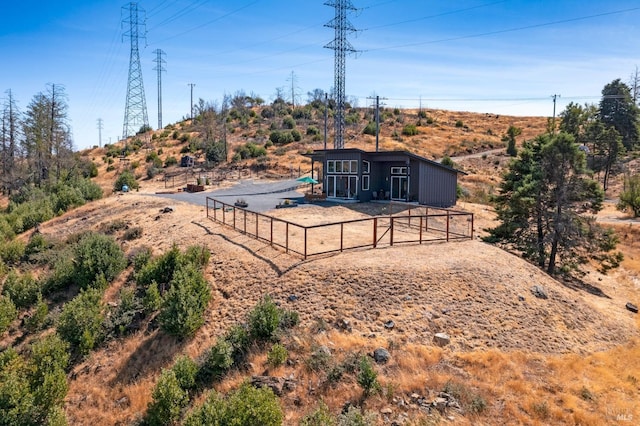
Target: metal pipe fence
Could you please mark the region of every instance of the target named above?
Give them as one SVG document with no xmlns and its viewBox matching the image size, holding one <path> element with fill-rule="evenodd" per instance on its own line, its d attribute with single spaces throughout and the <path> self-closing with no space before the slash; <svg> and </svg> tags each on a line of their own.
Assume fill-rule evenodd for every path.
<svg viewBox="0 0 640 426">
<path fill-rule="evenodd" d="M 403 244 L 419 244 L 431 242 L 473 239 L 473 213 L 430 207 L 411 208 L 395 215 L 379 216 L 313 225 L 303 225 L 255 212 L 208 197 L 206 197 L 206 217 L 214 221 L 229 226 L 242 233 L 294 254 L 301 256 L 305 260 L 310 257 L 360 248 L 373 248 Z"/>
</svg>

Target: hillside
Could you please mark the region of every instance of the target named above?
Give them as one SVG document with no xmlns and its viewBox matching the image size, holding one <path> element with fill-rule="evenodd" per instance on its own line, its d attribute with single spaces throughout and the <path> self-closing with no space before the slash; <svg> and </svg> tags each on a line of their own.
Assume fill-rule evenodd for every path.
<svg viewBox="0 0 640 426">
<path fill-rule="evenodd" d="M 380 149 L 408 150 L 434 160 L 449 154 L 467 174 L 460 181 L 466 195 L 457 207 L 475 213 L 476 240 L 352 251 L 305 261 L 208 220 L 202 206 L 157 197 L 157 191 L 177 190 L 183 183 L 167 188 L 163 178 L 185 170 L 171 163 L 148 178 L 149 156 L 153 152 L 163 163 L 188 153 L 203 161 L 201 123 L 184 122 L 108 147 L 91 149 L 80 154 L 98 165 L 97 181 L 109 194 L 120 171 L 132 166 L 141 186 L 138 191 L 111 194 L 40 225 L 37 232 L 53 241 L 75 240 L 86 231 L 108 231 L 129 258 L 146 246 L 157 256 L 175 247 L 204 246 L 211 255 L 204 274 L 213 291 L 202 326 L 192 338 L 180 340 L 163 333 L 154 317 L 139 318 L 130 334 L 108 340 L 74 363 L 67 377 L 70 389 L 65 399 L 65 411 L 69 424 L 93 425 L 136 424 L 145 413 L 162 370 L 171 368 L 177 356 L 184 354 L 199 362 L 232 326 L 246 322 L 247 314 L 268 293 L 279 306 L 299 313 L 300 324 L 283 334 L 282 341 L 289 353 L 285 364 L 275 367 L 267 364 L 267 347 L 251 346 L 247 364 L 206 385 L 225 395 L 238 387 L 247 377 L 266 375 L 295 383 L 279 397 L 287 425 L 294 425 L 324 401 L 335 418 L 348 403 L 359 403 L 382 424 L 415 425 L 450 424 L 582 424 L 589 425 L 618 424 L 640 418 L 640 318 L 624 308 L 627 301 L 640 302 L 640 226 L 609 203 L 598 219 L 616 228 L 625 257 L 621 267 L 605 275 L 591 268 L 581 283 L 564 283 L 553 279 L 519 257 L 479 241 L 484 229 L 494 224 L 494 212 L 485 202 L 498 186 L 501 174 L 508 161 L 501 138 L 511 124 L 524 129 L 518 143 L 544 132 L 547 118 L 499 116 L 434 110 L 412 111 L 387 110 L 381 128 Z M 300 154 L 324 145 L 311 128 L 324 127 L 315 109 L 302 117 L 295 119 L 302 140 L 266 147 L 266 156 L 242 159 L 206 172 L 200 165 L 188 172 L 189 183 L 201 175 L 211 177 L 206 189 L 233 184 L 238 178 L 271 179 L 309 170 L 310 164 Z M 227 121 L 229 156 L 248 143 L 265 146 L 271 128 L 283 132 L 285 114 L 266 119 L 258 107 Z M 272 215 L 307 222 L 365 217 L 364 209 L 347 205 L 327 207 L 311 206 L 273 211 Z M 382 390 L 366 399 L 349 367 L 360 357 L 380 348 L 391 353 L 388 363 L 374 364 Z M 375 150 L 375 138 L 362 132 L 371 118 L 370 110 L 358 110 L 348 129 L 347 146 Z M 39 334 L 25 331 L 21 324 L 32 312 L 25 312 L 0 339 L 0 348 L 12 345 L 23 351 Z M 121 289 L 135 287 L 133 268 L 130 264 L 105 291 L 103 301 L 112 309 L 122 304 Z M 53 318 L 78 289 L 71 287 L 49 302 Z M 434 340 L 435 333 L 447 333 L 450 343 L 440 347 Z M 401 134 L 406 124 L 416 124 L 417 135 Z M 194 391 L 192 404 L 200 404 L 206 394 Z M 548 298 L 535 297 L 534 286 L 542 287 Z M 29 265 L 35 275 L 47 273 Z M 27 242 L 32 231 L 18 237 Z M 617 184 L 607 196 L 616 197 Z"/>
</svg>

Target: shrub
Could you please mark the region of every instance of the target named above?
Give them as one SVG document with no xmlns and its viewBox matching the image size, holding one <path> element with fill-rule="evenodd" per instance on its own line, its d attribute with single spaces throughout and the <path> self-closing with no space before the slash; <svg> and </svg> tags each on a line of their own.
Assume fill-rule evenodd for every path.
<svg viewBox="0 0 640 426">
<path fill-rule="evenodd" d="M 5 296 L 0 295 L 0 334 L 4 333 L 8 329 L 10 325 L 15 319 L 17 316 L 17 310 L 14 304 L 11 299 Z"/>
<path fill-rule="evenodd" d="M 226 373 L 234 364 L 233 353 L 234 352 L 233 345 L 223 338 L 219 338 L 216 342 L 214 346 L 209 349 L 202 367 L 199 373 L 203 380 L 207 380 L 212 378 L 216 379 L 225 375 Z"/>
<path fill-rule="evenodd" d="M 153 400 L 148 405 L 146 420 L 149 425 L 166 425 L 175 423 L 180 417 L 182 409 L 186 407 L 189 401 L 187 392 L 182 389 L 174 371 L 163 369 L 159 379 L 152 392 L 152 396 Z"/>
<path fill-rule="evenodd" d="M 74 251 L 75 265 L 75 279 L 81 288 L 86 288 L 96 286 L 98 276 L 102 275 L 107 282 L 112 282 L 126 266 L 126 260 L 124 254 L 116 241 L 106 235 L 93 233 L 85 236 L 80 240 Z"/>
<path fill-rule="evenodd" d="M 157 283 L 153 282 L 147 287 L 143 300 L 143 308 L 145 313 L 149 314 L 153 312 L 158 311 L 162 306 L 162 298 L 159 292 Z"/>
<path fill-rule="evenodd" d="M 363 131 L 363 134 L 366 134 L 374 136 L 376 135 L 377 126 L 375 122 L 369 122 Z"/>
<path fill-rule="evenodd" d="M 275 145 L 282 145 L 290 143 L 294 141 L 294 136 L 290 132 L 272 131 L 269 138 Z"/>
<path fill-rule="evenodd" d="M 114 183 L 114 187 L 113 187 L 115 191 L 121 191 L 124 185 L 127 185 L 131 189 L 138 189 L 139 185 L 132 171 L 130 170 L 124 170 L 118 177 Z"/>
<path fill-rule="evenodd" d="M 320 130 L 315 126 L 309 126 L 306 131 L 306 134 L 309 135 L 318 135 L 320 134 Z"/>
<path fill-rule="evenodd" d="M 11 300 L 18 309 L 23 309 L 32 306 L 38 299 L 41 290 L 40 285 L 36 279 L 32 275 L 28 273 L 20 275 L 13 271 L 11 271 L 8 275 L 3 286 L 2 294 L 10 298 Z"/>
<path fill-rule="evenodd" d="M 455 123 L 455 127 L 457 128 L 461 128 L 464 127 L 464 124 L 462 120 L 457 120 Z"/>
<path fill-rule="evenodd" d="M 446 155 L 442 158 L 441 163 L 441 164 L 448 167 L 455 168 L 456 165 L 454 161 L 447 155 Z"/>
<path fill-rule="evenodd" d="M 196 384 L 196 377 L 198 370 L 198 366 L 196 362 L 186 355 L 182 355 L 177 358 L 172 368 L 174 372 L 179 385 L 182 389 L 186 390 L 193 389 Z"/>
<path fill-rule="evenodd" d="M 175 156 L 167 156 L 164 163 L 164 167 L 169 167 L 177 164 L 178 162 Z"/>
<path fill-rule="evenodd" d="M 291 136 L 292 136 L 294 141 L 299 141 L 302 139 L 302 135 L 301 134 L 297 129 L 293 129 L 292 131 L 291 129 Z"/>
<path fill-rule="evenodd" d="M 267 364 L 273 367 L 277 367 L 283 364 L 286 360 L 288 356 L 288 351 L 281 343 L 277 343 L 272 346 L 267 355 Z"/>
<path fill-rule="evenodd" d="M 193 245 L 195 246 L 189 246 L 186 250 L 184 256 L 185 261 L 193 264 L 200 269 L 204 269 L 208 263 L 210 258 L 211 253 L 207 247 L 203 245 L 201 246 Z"/>
<path fill-rule="evenodd" d="M 26 244 L 20 240 L 14 239 L 14 240 L 2 243 L 0 243 L 0 257 L 2 261 L 8 264 L 18 264 L 25 254 Z"/>
<path fill-rule="evenodd" d="M 408 124 L 403 127 L 402 134 L 408 136 L 418 135 L 418 130 L 415 124 Z"/>
<path fill-rule="evenodd" d="M 57 329 L 59 335 L 81 354 L 86 355 L 98 343 L 101 338 L 101 330 L 103 319 L 103 306 L 101 301 L 102 293 L 99 289 L 90 289 L 86 290 L 81 290 L 80 294 L 69 302 L 65 304 L 58 320 Z"/>
<path fill-rule="evenodd" d="M 129 263 L 133 265 L 134 272 L 137 273 L 145 266 L 150 262 L 152 255 L 152 251 L 150 247 L 146 246 L 142 246 L 137 248 L 129 254 Z"/>
<path fill-rule="evenodd" d="M 256 389 L 245 382 L 240 388 L 235 391 L 227 398 L 225 407 L 223 420 L 220 424 L 239 425 L 247 425 L 278 426 L 282 425 L 283 419 L 282 409 L 277 398 L 271 389 L 267 388 Z"/>
<path fill-rule="evenodd" d="M 170 283 L 170 288 L 165 297 L 159 319 L 163 329 L 170 334 L 182 337 L 191 337 L 204 322 L 204 314 L 211 296 L 210 288 L 201 270 L 192 264 L 186 264 L 176 270 Z"/>
<path fill-rule="evenodd" d="M 357 380 L 358 384 L 362 387 L 365 397 L 366 397 L 380 390 L 380 385 L 377 379 L 377 374 L 371 363 L 369 357 L 365 355 L 361 357 L 359 364 L 359 370 L 357 376 Z"/>
<path fill-rule="evenodd" d="M 338 418 L 338 426 L 372 426 L 376 424 L 376 417 L 377 417 L 375 413 L 370 413 L 364 414 L 361 409 L 355 406 L 351 405 L 345 413 L 341 414 Z"/>
<path fill-rule="evenodd" d="M 302 418 L 300 422 L 300 426 L 336 426 L 336 421 L 331 414 L 326 404 L 321 400 L 318 406 L 313 412 L 306 415 Z"/>
<path fill-rule="evenodd" d="M 123 235 L 123 239 L 129 241 L 140 238 L 142 236 L 143 232 L 143 228 L 139 226 L 137 227 L 133 227 L 126 230 Z"/>
<path fill-rule="evenodd" d="M 283 119 L 282 127 L 286 129 L 293 129 L 296 127 L 296 123 L 292 116 L 288 116 Z"/>
<path fill-rule="evenodd" d="M 67 249 L 60 252 L 57 257 L 53 262 L 53 267 L 51 272 L 45 279 L 42 288 L 44 293 L 48 294 L 66 287 L 74 282 L 74 275 L 75 269 L 72 250 Z"/>
<path fill-rule="evenodd" d="M 31 373 L 29 378 L 32 384 L 34 403 L 37 406 L 42 418 L 46 418 L 51 409 L 55 407 L 61 407 L 68 390 L 65 369 L 67 368 L 69 360 L 68 349 L 68 344 L 62 340 L 56 333 L 47 336 L 32 345 L 30 363 L 32 366 Z"/>
<path fill-rule="evenodd" d="M 225 418 L 225 411 L 226 407 L 225 402 L 215 391 L 212 390 L 204 402 L 200 407 L 196 408 L 188 415 L 183 424 L 185 426 L 219 425 L 222 425 Z"/>
<path fill-rule="evenodd" d="M 36 302 L 35 307 L 30 317 L 25 317 L 25 326 L 28 331 L 34 332 L 41 328 L 44 323 L 49 312 L 47 303 L 42 300 L 40 294 Z"/>
<path fill-rule="evenodd" d="M 277 340 L 277 333 L 280 322 L 280 311 L 273 301 L 267 294 L 249 314 L 248 320 L 249 328 L 249 334 L 251 338 L 257 341 L 273 341 Z"/>
<path fill-rule="evenodd" d="M 624 180 L 624 188 L 620 195 L 619 203 L 617 207 L 620 211 L 631 210 L 634 217 L 640 217 L 640 174 L 634 174 L 636 175 L 626 176 Z"/>
<path fill-rule="evenodd" d="M 141 267 L 135 278 L 138 285 L 144 287 L 149 285 L 154 282 L 163 290 L 173 277 L 174 271 L 178 268 L 182 261 L 182 256 L 179 249 L 175 245 L 169 250 L 157 258 L 150 261 Z"/>
</svg>

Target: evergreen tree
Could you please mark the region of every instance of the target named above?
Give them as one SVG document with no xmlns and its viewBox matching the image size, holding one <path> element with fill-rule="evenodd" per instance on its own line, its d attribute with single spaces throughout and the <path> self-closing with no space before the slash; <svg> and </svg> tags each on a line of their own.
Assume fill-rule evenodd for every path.
<svg viewBox="0 0 640 426">
<path fill-rule="evenodd" d="M 632 150 L 636 148 L 638 144 L 639 135 L 638 120 L 640 110 L 632 98 L 630 89 L 626 84 L 621 82 L 619 78 L 606 85 L 602 91 L 602 98 L 600 102 L 599 113 L 599 118 L 605 125 L 614 127 L 618 132 L 622 138 L 622 143 L 627 150 Z"/>
<path fill-rule="evenodd" d="M 604 194 L 595 181 L 587 174 L 584 153 L 578 149 L 573 137 L 563 132 L 558 135 L 544 135 L 531 142 L 526 142 L 518 158 L 512 162 L 501 185 L 499 195 L 495 197 L 496 209 L 501 224 L 490 230 L 488 241 L 500 242 L 521 252 L 525 257 L 533 260 L 550 274 L 554 276 L 560 267 L 563 272 L 577 271 L 580 265 L 593 258 L 603 265 L 616 266 L 620 259 L 619 253 L 610 254 L 615 247 L 615 235 L 598 227 L 586 213 L 595 213 L 601 209 Z"/>
</svg>

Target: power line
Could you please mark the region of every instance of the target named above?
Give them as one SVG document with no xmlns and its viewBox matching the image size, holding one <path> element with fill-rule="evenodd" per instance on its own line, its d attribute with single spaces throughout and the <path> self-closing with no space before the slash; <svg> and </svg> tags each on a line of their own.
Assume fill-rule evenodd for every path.
<svg viewBox="0 0 640 426">
<path fill-rule="evenodd" d="M 422 45 L 439 43 L 474 38 L 519 31 L 536 28 L 590 19 L 606 16 L 631 12 L 640 10 L 640 6 L 639 7 L 631 8 L 602 13 L 579 17 L 553 21 L 537 24 L 506 29 L 487 32 L 468 35 L 428 41 L 411 43 L 400 45 L 391 46 L 376 48 L 365 50 L 365 52 L 368 52 L 418 46 Z"/>
<path fill-rule="evenodd" d="M 162 64 L 166 64 L 166 60 L 162 59 L 164 54 L 166 57 L 166 53 L 160 49 L 156 49 L 153 53 L 155 53 L 157 57 L 153 60 L 157 64 L 154 68 L 157 72 L 157 78 L 158 100 L 158 129 L 162 129 L 162 80 L 161 76 L 163 71 L 166 72 L 166 70 Z"/>
<path fill-rule="evenodd" d="M 174 21 L 194 11 L 205 4 L 209 0 L 199 0 L 191 2 L 192 3 L 166 18 L 162 21 L 151 28 L 150 31 Z"/>
</svg>

